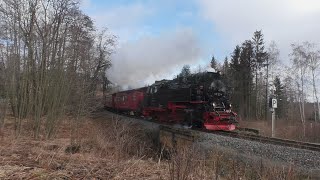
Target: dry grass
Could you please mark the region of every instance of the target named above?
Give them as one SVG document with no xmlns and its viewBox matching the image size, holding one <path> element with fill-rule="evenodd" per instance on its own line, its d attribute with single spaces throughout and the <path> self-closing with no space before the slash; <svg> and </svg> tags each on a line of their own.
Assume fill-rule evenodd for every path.
<svg viewBox="0 0 320 180">
<path fill-rule="evenodd" d="M 271 180 L 275 179 L 280 180 L 292 180 L 304 178 L 308 179 L 310 177 L 299 175 L 294 168 L 281 166 L 272 164 L 269 162 L 261 159 L 259 160 L 249 162 L 243 159 L 241 159 L 236 155 L 231 152 L 227 151 L 216 150 L 208 152 L 204 152 L 198 147 L 189 147 L 182 150 L 173 153 L 170 161 L 168 162 L 169 164 L 170 179 L 182 180 L 193 179 L 202 179 L 206 180 L 219 179 L 250 179 L 255 180 L 259 179 L 264 180 Z"/>
<path fill-rule="evenodd" d="M 63 121 L 59 127 L 55 138 L 51 140 L 41 139 L 36 141 L 32 137 L 31 128 L 24 124 L 24 130 L 19 138 L 15 138 L 13 127 L 12 119 L 7 119 L 2 138 L 0 138 L 0 179 L 176 179 L 180 180 L 195 179 L 299 179 L 292 168 L 280 168 L 261 161 L 256 164 L 250 164 L 238 159 L 236 155 L 226 151 L 204 151 L 199 147 L 187 146 L 177 151 L 172 151 L 168 159 L 159 158 L 156 144 L 150 133 L 146 129 L 142 129 L 140 125 L 122 120 L 118 118 L 101 116 L 100 118 L 89 119 L 83 120 L 80 124 L 77 144 L 71 145 L 71 125 L 70 120 Z"/>
<path fill-rule="evenodd" d="M 79 149 L 74 154 L 67 150 L 70 148 L 70 125 L 69 121 L 63 122 L 59 128 L 55 139 L 51 140 L 34 140 L 30 136 L 26 136 L 29 130 L 25 130 L 23 135 L 15 139 L 12 124 L 8 123 L 4 129 L 4 136 L 0 141 L 1 145 L 0 150 L 0 179 L 63 179 L 167 179 L 168 175 L 167 170 L 167 165 L 163 163 L 159 164 L 152 158 L 151 144 L 141 138 L 146 138 L 137 127 L 134 131 L 127 127 L 128 124 L 122 124 L 118 120 L 102 122 L 100 121 L 85 120 L 81 123 L 80 130 L 81 140 L 79 145 Z"/>
<path fill-rule="evenodd" d="M 306 122 L 306 133 L 304 137 L 303 126 L 300 122 L 293 122 L 282 120 L 278 120 L 276 123 L 276 131 L 275 133 L 278 138 L 290 139 L 302 141 L 306 141 L 311 142 L 320 143 L 320 123 L 310 122 L 311 121 Z M 270 136 L 271 136 L 271 122 L 263 121 L 241 121 L 240 125 L 242 126 L 240 127 L 245 127 L 257 129 L 259 130 L 261 135 Z"/>
</svg>

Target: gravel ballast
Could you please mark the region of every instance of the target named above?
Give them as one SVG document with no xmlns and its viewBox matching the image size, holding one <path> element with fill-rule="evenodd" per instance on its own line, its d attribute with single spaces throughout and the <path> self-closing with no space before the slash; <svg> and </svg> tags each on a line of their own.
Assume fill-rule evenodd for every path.
<svg viewBox="0 0 320 180">
<path fill-rule="evenodd" d="M 225 148 L 229 149 L 233 152 L 240 155 L 252 158 L 265 159 L 277 163 L 286 164 L 290 164 L 296 167 L 315 172 L 320 172 L 320 152 L 313 151 L 294 148 L 277 145 L 269 144 L 253 141 L 242 139 L 235 138 L 213 134 L 201 133 L 200 140 L 199 144 L 204 147 L 209 149 L 214 148 Z"/>
</svg>

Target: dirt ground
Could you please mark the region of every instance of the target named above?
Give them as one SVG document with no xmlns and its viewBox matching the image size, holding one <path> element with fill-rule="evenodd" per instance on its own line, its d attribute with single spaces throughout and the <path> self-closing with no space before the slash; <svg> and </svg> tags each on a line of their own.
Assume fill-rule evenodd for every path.
<svg viewBox="0 0 320 180">
<path fill-rule="evenodd" d="M 92 119 L 83 120 L 80 124 L 79 130 L 80 140 L 79 147 L 75 153 L 70 153 L 72 148 L 70 145 L 71 129 L 71 125 L 69 121 L 62 122 L 56 135 L 52 140 L 34 140 L 29 131 L 32 128 L 25 126 L 23 132 L 19 138 L 15 138 L 14 133 L 12 120 L 8 119 L 0 137 L 0 179 L 168 179 L 168 167 L 166 163 L 156 161 L 152 156 L 139 156 L 134 154 L 127 157 L 121 157 L 117 156 L 117 148 L 118 144 L 114 144 L 115 141 L 108 141 L 108 134 L 105 134 L 100 121 Z"/>
</svg>

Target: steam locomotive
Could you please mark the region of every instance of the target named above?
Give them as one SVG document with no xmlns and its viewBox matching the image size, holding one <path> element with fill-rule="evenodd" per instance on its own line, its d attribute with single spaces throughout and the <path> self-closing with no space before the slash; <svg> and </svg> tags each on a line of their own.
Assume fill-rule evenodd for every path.
<svg viewBox="0 0 320 180">
<path fill-rule="evenodd" d="M 179 124 L 191 127 L 204 128 L 210 130 L 219 130 L 230 131 L 235 130 L 238 121 L 237 114 L 232 111 L 229 96 L 228 89 L 223 82 L 221 74 L 213 72 L 204 72 L 202 73 L 192 74 L 188 76 L 181 76 L 171 80 L 165 80 L 157 81 L 150 86 L 111 94 L 105 96 L 105 107 L 120 112 L 127 113 L 131 115 L 140 116 L 161 122 Z"/>
</svg>

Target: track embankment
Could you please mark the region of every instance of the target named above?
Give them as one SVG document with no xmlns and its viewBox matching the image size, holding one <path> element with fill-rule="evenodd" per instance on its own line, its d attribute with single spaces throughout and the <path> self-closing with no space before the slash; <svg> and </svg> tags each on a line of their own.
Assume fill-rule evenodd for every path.
<svg viewBox="0 0 320 180">
<path fill-rule="evenodd" d="M 177 129 L 178 133 L 182 128 L 184 132 L 188 131 L 197 138 L 192 138 L 195 145 L 199 146 L 203 149 L 205 149 L 209 152 L 218 150 L 232 154 L 231 158 L 237 158 L 243 161 L 255 163 L 260 162 L 276 164 L 283 168 L 292 167 L 300 171 L 304 171 L 304 173 L 312 175 L 312 177 L 320 177 L 320 148 L 319 144 L 310 143 L 274 138 L 260 136 L 251 134 L 235 132 L 210 132 L 205 130 L 191 129 L 184 129 L 180 126 L 167 126 L 170 128 Z M 166 125 L 139 118 L 125 116 L 110 112 L 104 111 L 101 114 L 107 114 L 113 116 L 119 116 L 124 119 L 127 120 L 140 123 L 147 128 L 152 129 L 157 135 L 159 132 L 160 126 Z"/>
</svg>

